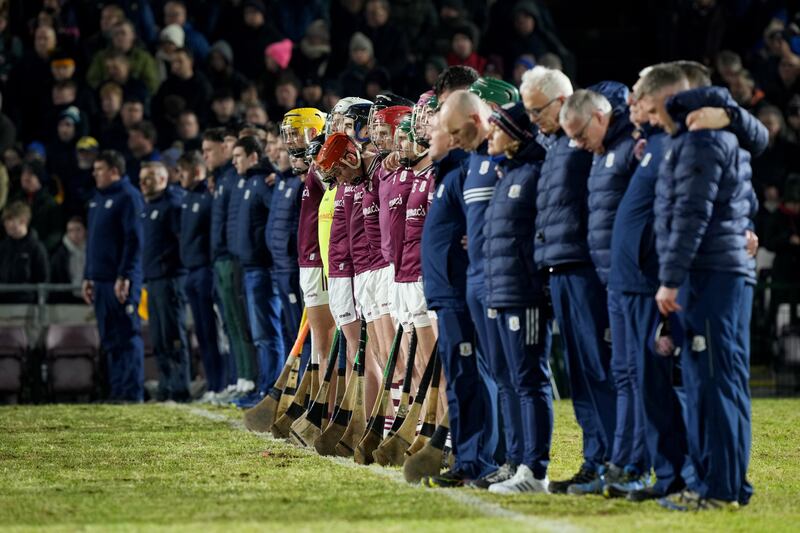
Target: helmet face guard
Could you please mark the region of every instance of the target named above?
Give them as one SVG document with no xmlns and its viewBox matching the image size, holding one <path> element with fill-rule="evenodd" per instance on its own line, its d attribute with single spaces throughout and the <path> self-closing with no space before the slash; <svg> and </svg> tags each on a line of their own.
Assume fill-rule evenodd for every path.
<svg viewBox="0 0 800 533">
<path fill-rule="evenodd" d="M 384 156 L 388 155 L 394 148 L 394 137 L 396 129 L 400 122 L 411 113 L 411 108 L 404 106 L 393 106 L 377 111 L 373 117 L 373 126 L 371 129 L 371 137 L 373 144 L 379 151 Z"/>
<path fill-rule="evenodd" d="M 369 134 L 372 138 L 374 121 L 376 113 L 384 109 L 391 107 L 399 106 L 411 108 L 414 104 L 412 101 L 398 95 L 390 93 L 376 95 L 374 104 L 370 108 L 367 121 Z"/>
<path fill-rule="evenodd" d="M 314 108 L 296 108 L 285 114 L 281 126 L 281 137 L 289 153 L 294 157 L 303 158 L 307 147 L 314 138 L 320 134 L 325 124 L 325 114 Z"/>
<path fill-rule="evenodd" d="M 432 117 L 438 105 L 438 101 L 433 91 L 428 91 L 423 93 L 418 101 L 414 106 L 411 121 L 412 130 L 415 142 L 424 148 L 428 149 L 431 135 L 431 125 Z"/>
<path fill-rule="evenodd" d="M 328 136 L 334 133 L 345 132 L 345 124 L 344 120 L 348 110 L 354 105 L 367 104 L 365 105 L 371 106 L 373 102 L 357 97 L 346 97 L 341 99 L 336 103 L 331 111 L 325 126 L 325 132 Z"/>
<path fill-rule="evenodd" d="M 344 112 L 344 132 L 360 143 L 370 142 L 369 115 L 372 108 L 372 103 L 363 103 L 359 102 L 352 105 Z M 362 136 L 363 132 L 367 136 Z"/>
<path fill-rule="evenodd" d="M 361 171 L 361 158 L 360 151 L 354 140 L 342 132 L 331 134 L 326 140 L 315 160 L 323 181 L 330 184 L 336 182 L 346 182 L 358 185 L 363 178 Z"/>
<path fill-rule="evenodd" d="M 416 157 L 411 126 L 410 116 L 406 116 L 396 129 L 394 136 L 394 150 L 398 153 L 401 165 L 408 168 Z"/>
</svg>

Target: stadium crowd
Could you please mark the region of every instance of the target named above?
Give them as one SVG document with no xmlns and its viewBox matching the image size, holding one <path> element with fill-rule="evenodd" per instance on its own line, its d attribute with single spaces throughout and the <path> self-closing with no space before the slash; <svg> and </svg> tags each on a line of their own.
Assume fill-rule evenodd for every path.
<svg viewBox="0 0 800 533">
<path fill-rule="evenodd" d="M 95 308 L 114 401 L 143 400 L 143 350 L 138 307 L 146 286 L 149 331 L 159 368 L 158 400 L 188 401 L 190 374 L 185 308 L 190 307 L 209 388 L 203 399 L 253 406 L 263 399 L 278 378 L 305 308 L 311 339 L 306 355 L 309 364 L 323 365 L 337 329 L 346 341 L 347 360 L 352 366 L 367 329 L 367 412 L 371 411 L 391 346 L 402 337 L 406 354 L 416 345 L 415 384 L 435 353 L 443 368 L 455 464 L 450 471 L 423 479 L 431 487 L 471 485 L 498 493 L 543 492 L 653 498 L 677 510 L 737 507 L 750 499 L 749 328 L 758 244 L 775 252 L 773 272 L 795 282 L 800 251 L 800 169 L 798 165 L 800 38 L 785 13 L 777 12 L 746 57 L 719 49 L 708 66 L 687 60 L 644 68 L 632 88 L 608 80 L 580 90 L 573 87 L 574 59 L 558 38 L 545 4 L 537 2 L 408 1 L 266 2 L 259 0 L 205 4 L 202 32 L 184 0 L 109 3 L 96 12 L 79 2 L 45 1 L 41 10 L 30 13 L 32 2 L 0 3 L 0 76 L 3 98 L 0 181 L 5 237 L 0 246 L 0 283 L 63 281 L 81 285 L 81 297 Z M 572 479 L 550 482 L 547 477 L 553 420 L 549 357 L 554 320 L 564 344 L 572 401 L 583 436 L 584 464 Z"/>
</svg>

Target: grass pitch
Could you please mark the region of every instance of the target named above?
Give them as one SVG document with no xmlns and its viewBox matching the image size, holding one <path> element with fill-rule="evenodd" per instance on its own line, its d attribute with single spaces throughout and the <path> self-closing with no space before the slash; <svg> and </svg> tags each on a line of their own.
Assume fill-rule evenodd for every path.
<svg viewBox="0 0 800 533">
<path fill-rule="evenodd" d="M 236 427 L 242 413 L 231 409 L 215 410 L 214 420 L 187 409 L 156 405 L 127 406 L 75 405 L 0 407 L 0 529 L 16 531 L 127 530 L 325 531 L 517 531 L 524 530 L 623 531 L 653 527 L 697 531 L 800 531 L 800 400 L 756 400 L 753 405 L 754 437 L 750 476 L 757 492 L 749 506 L 739 511 L 677 514 L 661 510 L 654 502 L 638 505 L 600 497 L 540 496 L 502 497 L 472 490 L 435 491 L 405 485 L 398 470 L 363 467 L 325 459 L 283 443 L 247 433 Z M 556 402 L 556 423 L 550 479 L 558 479 L 574 472 L 580 461 L 581 438 L 568 402 Z"/>
</svg>

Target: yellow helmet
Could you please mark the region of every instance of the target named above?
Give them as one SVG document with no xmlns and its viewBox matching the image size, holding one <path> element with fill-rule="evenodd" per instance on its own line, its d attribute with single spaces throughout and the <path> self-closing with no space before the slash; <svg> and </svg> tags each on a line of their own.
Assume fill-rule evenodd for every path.
<svg viewBox="0 0 800 533">
<path fill-rule="evenodd" d="M 315 108 L 295 108 L 285 114 L 281 126 L 281 134 L 283 141 L 290 153 L 294 155 L 304 153 L 307 145 L 311 140 L 322 132 L 325 126 L 326 114 Z"/>
</svg>

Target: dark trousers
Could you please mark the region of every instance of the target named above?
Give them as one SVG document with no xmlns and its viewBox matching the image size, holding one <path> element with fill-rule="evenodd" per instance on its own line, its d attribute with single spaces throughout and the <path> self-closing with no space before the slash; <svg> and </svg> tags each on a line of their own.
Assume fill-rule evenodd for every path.
<svg viewBox="0 0 800 533">
<path fill-rule="evenodd" d="M 254 269 L 245 269 L 243 274 L 248 314 L 252 337 L 256 348 L 258 371 L 257 389 L 262 392 L 268 392 L 278 378 L 285 361 L 286 356 L 281 319 L 281 308 L 280 299 L 274 288 L 269 270 L 256 268 Z"/>
<path fill-rule="evenodd" d="M 637 373 L 640 357 L 631 323 L 636 317 L 626 317 L 625 310 L 620 292 L 609 289 L 607 295 L 609 322 L 612 340 L 611 370 L 616 391 L 616 426 L 610 462 L 620 467 L 632 467 L 641 473 L 649 470 L 649 466 L 644 425 L 644 415 L 640 389 L 637 379 Z"/>
<path fill-rule="evenodd" d="M 686 399 L 686 423 L 689 460 L 683 474 L 688 487 L 703 497 L 746 503 L 753 491 L 746 479 L 751 443 L 751 421 L 749 381 L 749 350 L 743 346 L 745 337 L 741 330 L 749 326 L 753 291 L 747 286 L 745 275 L 707 271 L 692 271 L 689 277 L 689 291 L 685 317 L 686 337 L 681 356 L 683 382 Z"/>
<path fill-rule="evenodd" d="M 182 291 L 183 277 L 174 277 L 147 281 L 149 326 L 150 337 L 159 372 L 158 400 L 186 401 L 190 399 L 189 385 L 190 381 L 190 361 L 185 322 L 185 303 Z"/>
<path fill-rule="evenodd" d="M 101 343 L 107 362 L 110 393 L 109 400 L 139 402 L 144 400 L 144 348 L 138 311 L 141 292 L 141 286 L 131 285 L 129 299 L 121 305 L 114 294 L 114 282 L 94 281 L 94 306 Z"/>
<path fill-rule="evenodd" d="M 536 479 L 543 479 L 546 475 L 549 463 L 553 426 L 552 390 L 549 358 L 552 336 L 552 318 L 549 306 L 543 305 L 524 308 L 507 308 L 498 311 L 496 323 L 501 341 L 504 355 L 514 389 L 513 396 L 519 402 L 521 417 L 521 427 L 513 430 L 522 432 L 515 436 L 515 440 L 521 441 L 523 452 L 522 463 L 530 467 Z"/>
<path fill-rule="evenodd" d="M 553 273 L 550 278 L 550 284 L 553 307 L 564 345 L 574 411 L 583 433 L 584 467 L 595 469 L 610 459 L 616 421 L 616 396 L 610 371 L 610 335 L 608 317 L 606 291 L 592 266 L 586 265 L 561 273 Z"/>
<path fill-rule="evenodd" d="M 254 361 L 253 349 L 250 343 L 246 313 L 241 297 L 244 291 L 243 285 L 237 273 L 238 268 L 234 260 L 229 258 L 216 260 L 214 265 L 216 286 L 223 308 L 223 316 L 231 350 L 235 358 L 235 365 L 238 378 L 253 381 L 256 376 Z"/>
<path fill-rule="evenodd" d="M 280 300 L 284 341 L 287 352 L 291 347 L 298 334 L 304 306 L 299 284 L 299 272 L 272 272 L 274 286 Z M 311 349 L 310 344 L 310 335 L 308 335 L 301 356 L 300 371 L 298 377 L 300 379 L 310 358 Z"/>
<path fill-rule="evenodd" d="M 439 333 L 438 348 L 447 383 L 447 393 L 451 438 L 456 460 L 456 468 L 466 474 L 468 478 L 477 479 L 491 472 L 496 467 L 493 456 L 494 448 L 487 447 L 485 443 L 492 443 L 492 427 L 485 422 L 491 403 L 486 385 L 479 372 L 475 342 L 475 329 L 467 311 L 447 308 L 436 309 Z"/>
<path fill-rule="evenodd" d="M 213 292 L 213 273 L 210 267 L 206 266 L 189 271 L 184 281 L 184 292 L 191 308 L 196 334 L 201 353 L 209 391 L 218 392 L 222 391 L 225 386 L 225 370 L 219 350 L 214 309 Z"/>
<path fill-rule="evenodd" d="M 521 459 L 521 452 L 518 458 L 514 456 L 509 457 L 507 451 L 508 446 L 501 431 L 500 405 L 508 401 L 510 383 L 500 384 L 494 375 L 492 361 L 500 347 L 500 342 L 495 328 L 489 328 L 484 303 L 483 284 L 467 284 L 466 302 L 476 331 L 478 348 L 477 357 L 478 370 L 488 392 L 489 405 L 484 423 L 487 428 L 484 437 L 484 445 L 493 455 L 496 461 L 502 463 Z"/>
<path fill-rule="evenodd" d="M 659 355 L 652 350 L 656 330 L 660 317 L 654 294 L 623 293 L 620 298 L 627 330 L 631 335 L 637 358 L 636 379 L 640 394 L 647 451 L 656 479 L 653 489 L 664 495 L 680 490 L 685 485 L 680 474 L 686 458 L 686 436 L 681 403 L 673 385 L 673 377 L 677 363 L 676 357 Z"/>
</svg>

